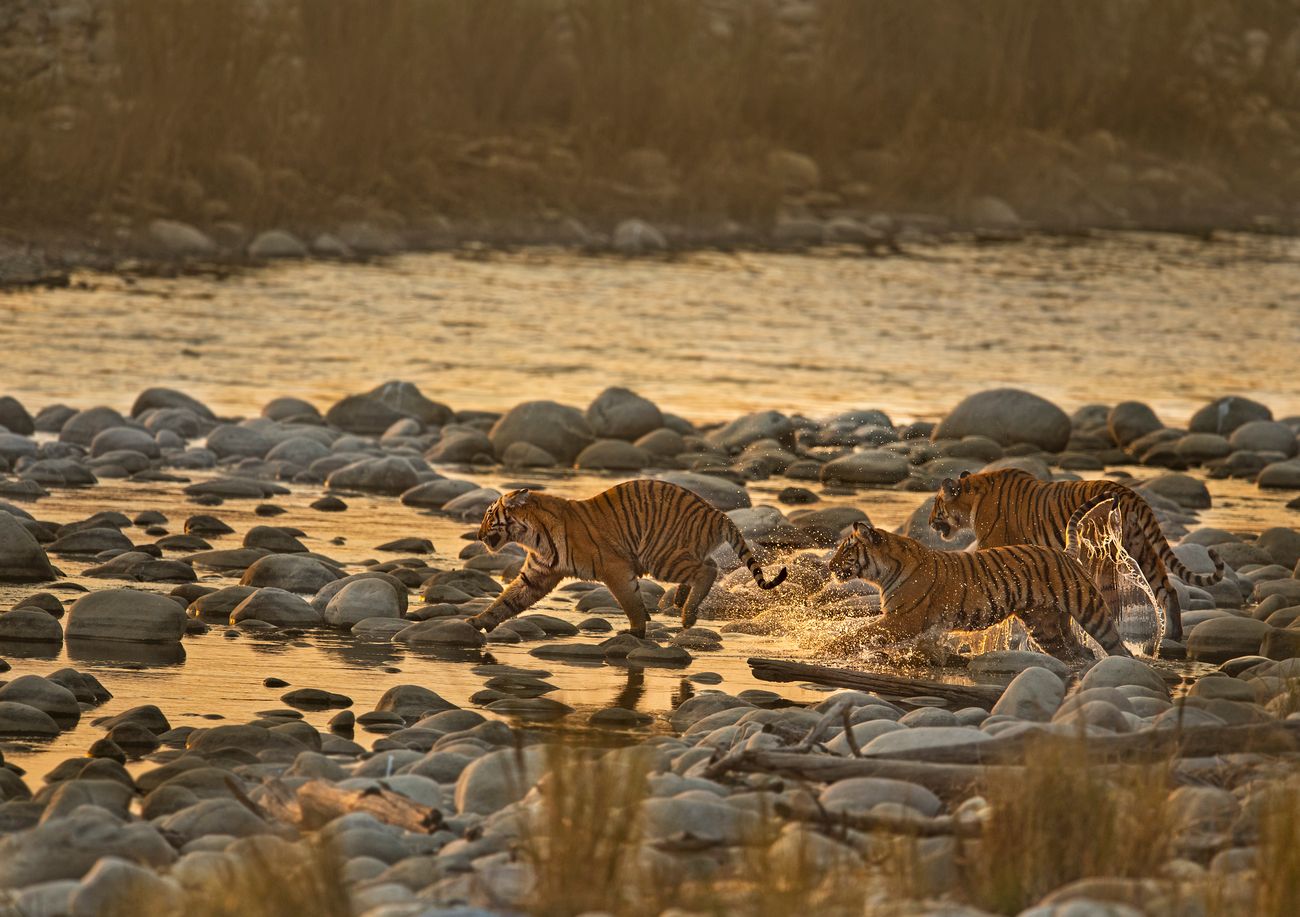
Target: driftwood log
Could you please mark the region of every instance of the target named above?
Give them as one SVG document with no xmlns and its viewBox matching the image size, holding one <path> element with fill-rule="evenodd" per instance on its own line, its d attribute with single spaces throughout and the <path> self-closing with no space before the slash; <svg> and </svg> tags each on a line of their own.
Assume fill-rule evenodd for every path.
<svg viewBox="0 0 1300 917">
<path fill-rule="evenodd" d="M 747 659 L 755 677 L 761 680 L 776 682 L 806 681 L 829 686 L 856 689 L 899 700 L 917 696 L 939 697 L 955 707 L 976 707 L 990 710 L 1005 690 L 999 686 L 963 685 L 863 672 L 851 669 L 816 665 L 792 661 L 757 657 Z"/>
<path fill-rule="evenodd" d="M 294 824 L 306 830 L 317 830 L 339 816 L 354 812 L 367 812 L 380 821 L 412 832 L 433 833 L 442 825 L 443 817 L 439 810 L 426 806 L 381 786 L 355 790 L 341 789 L 328 781 L 317 779 L 302 785 L 295 793 L 281 781 L 271 780 L 264 784 L 256 801 L 239 791 L 236 798 L 262 817 Z M 231 780 L 227 782 L 234 790 L 238 789 Z"/>
</svg>

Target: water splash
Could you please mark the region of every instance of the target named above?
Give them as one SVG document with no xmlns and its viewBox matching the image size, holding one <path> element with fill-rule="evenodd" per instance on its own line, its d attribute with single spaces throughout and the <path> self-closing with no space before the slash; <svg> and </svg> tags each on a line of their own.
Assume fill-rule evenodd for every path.
<svg viewBox="0 0 1300 917">
<path fill-rule="evenodd" d="M 1159 604 L 1140 566 L 1125 547 L 1123 515 L 1119 507 L 1107 502 L 1088 514 L 1080 524 L 1077 559 L 1089 572 L 1102 592 L 1115 624 L 1126 647 L 1135 655 L 1146 654 L 1155 655 L 1164 634 L 1165 620 Z M 1074 628 L 1079 639 L 1096 649 L 1101 648 L 1076 624 Z"/>
</svg>

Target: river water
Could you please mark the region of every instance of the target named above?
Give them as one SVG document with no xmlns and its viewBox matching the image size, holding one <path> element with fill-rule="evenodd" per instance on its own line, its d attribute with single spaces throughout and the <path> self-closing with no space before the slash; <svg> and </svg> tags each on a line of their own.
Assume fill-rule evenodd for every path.
<svg viewBox="0 0 1300 917">
<path fill-rule="evenodd" d="M 698 254 L 667 261 L 627 261 L 539 251 L 466 260 L 443 254 L 404 256 L 373 265 L 291 264 L 226 277 L 163 279 L 83 275 L 73 288 L 0 294 L 0 337 L 7 369 L 1 389 L 34 410 L 54 402 L 127 408 L 142 387 L 164 384 L 188 391 L 227 416 L 253 415 L 271 398 L 294 394 L 324 406 L 392 377 L 415 381 L 426 394 L 460 408 L 500 409 L 536 397 L 584 405 L 606 385 L 622 384 L 693 420 L 725 419 L 748 410 L 773 408 L 816 416 L 851 407 L 882 407 L 898 421 L 940 415 L 971 391 L 1002 384 L 1025 386 L 1071 409 L 1086 403 L 1146 399 L 1173 425 L 1211 397 L 1234 391 L 1265 401 L 1278 416 L 1300 412 L 1300 246 L 1293 240 L 1241 236 L 1206 243 L 1176 237 L 1119 235 L 1088 241 L 1035 240 L 1012 246 L 942 245 L 891 258 Z M 743 661 L 750 655 L 799 655 L 800 647 L 783 638 L 728 635 L 722 652 L 700 654 L 686 670 L 578 666 L 534 659 L 528 642 L 454 660 L 409 648 L 326 634 L 298 638 L 226 637 L 221 628 L 185 640 L 183 655 L 118 645 L 0 646 L 15 674 L 46 673 L 68 664 L 95 674 L 116 697 L 53 742 L 0 746 L 36 778 L 65 757 L 80 755 L 99 734 L 89 720 L 141 703 L 157 703 L 176 726 L 242 721 L 282 703 L 261 681 L 268 676 L 349 695 L 363 713 L 394 683 L 420 683 L 463 705 L 484 683 L 473 664 L 494 661 L 549 670 L 575 722 L 612 703 L 662 713 L 702 686 L 689 678 L 703 671 L 718 673 L 727 691 L 772 686 L 794 701 L 820 696 L 811 686 L 759 684 Z M 384 541 L 411 534 L 433 539 L 436 565 L 455 566 L 467 524 L 419 513 L 386 498 L 350 498 L 347 513 L 323 515 L 307 507 L 322 491 L 296 486 L 273 523 L 301 527 L 309 547 L 356 568 Z M 162 510 L 174 532 L 196 508 L 172 485 L 111 482 L 87 490 L 59 491 L 29 508 L 40 518 L 67 523 L 100 510 Z M 1240 482 L 1212 481 L 1215 504 L 1201 522 L 1252 531 L 1289 520 L 1281 499 Z M 863 506 L 879 525 L 897 526 L 924 496 L 887 489 L 828 499 Z M 238 530 L 212 544 L 232 548 L 254 523 L 253 501 L 231 501 L 213 511 Z M 612 480 L 578 475 L 546 481 L 558 493 L 585 497 Z M 571 595 L 555 594 L 538 608 L 576 622 Z M 117 584 L 80 576 L 87 564 L 59 561 L 70 579 L 97 590 Z M 774 503 L 781 479 L 750 486 L 755 503 Z M 0 608 L 39 588 L 0 585 Z M 512 478 L 474 473 L 474 479 L 493 487 Z M 322 728 L 331 713 L 307 713 Z M 205 575 L 213 586 L 234 580 Z"/>
</svg>

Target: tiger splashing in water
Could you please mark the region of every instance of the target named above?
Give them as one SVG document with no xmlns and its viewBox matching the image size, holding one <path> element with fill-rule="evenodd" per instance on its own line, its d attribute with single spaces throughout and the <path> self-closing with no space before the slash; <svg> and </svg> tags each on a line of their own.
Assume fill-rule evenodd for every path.
<svg viewBox="0 0 1300 917">
<path fill-rule="evenodd" d="M 1165 613 L 1165 634 L 1174 640 L 1182 640 L 1181 610 L 1177 592 L 1169 581 L 1170 571 L 1189 585 L 1204 586 L 1220 581 L 1224 571 L 1223 562 L 1211 551 L 1215 572 L 1200 575 L 1188 570 L 1171 549 L 1150 506 L 1139 494 L 1121 484 L 1108 480 L 1045 482 L 1020 469 L 1006 469 L 945 479 L 938 490 L 929 520 L 931 527 L 945 539 L 968 527 L 974 531 L 980 549 L 1025 544 L 1062 549 L 1066 546 L 1066 526 L 1073 512 L 1104 492 L 1118 495 L 1124 548 L 1137 564 Z M 1100 568 L 1090 572 L 1106 593 L 1115 589 L 1113 573 Z"/>
<path fill-rule="evenodd" d="M 719 546 L 729 543 L 761 588 L 772 589 L 784 582 L 788 571 L 783 567 L 768 581 L 739 529 L 729 517 L 692 492 L 674 484 L 648 479 L 619 484 L 587 500 L 572 500 L 523 489 L 504 494 L 486 510 L 477 536 L 493 552 L 511 541 L 524 547 L 528 553 L 519 574 L 486 610 L 469 619 L 469 623 L 487 632 L 544 598 L 565 576 L 603 581 L 626 614 L 633 634 L 644 638 L 648 616 L 637 586 L 637 577 L 648 574 L 662 581 L 679 584 L 675 598 L 683 626 L 694 626 L 699 607 L 719 574 L 711 555 Z"/>
<path fill-rule="evenodd" d="M 837 640 L 836 648 L 851 650 L 870 642 L 897 642 L 939 627 L 951 630 L 979 630 L 993 626 L 1015 614 L 1043 650 L 1061 658 L 1082 658 L 1083 652 L 1069 625 L 1072 617 L 1109 655 L 1131 655 L 1122 641 L 1101 594 L 1075 556 L 1079 523 L 1093 510 L 1116 499 L 1107 493 L 1080 506 L 1067 524 L 1067 546 L 1065 551 L 1031 544 L 958 552 L 934 550 L 912 539 L 858 522 L 830 560 L 830 571 L 842 580 L 857 577 L 879 586 L 883 613 L 861 628 Z"/>
</svg>

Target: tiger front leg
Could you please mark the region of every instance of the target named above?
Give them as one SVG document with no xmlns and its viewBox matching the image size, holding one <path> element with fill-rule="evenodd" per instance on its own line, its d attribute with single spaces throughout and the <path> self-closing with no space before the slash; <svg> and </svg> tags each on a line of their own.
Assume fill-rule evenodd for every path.
<svg viewBox="0 0 1300 917">
<path fill-rule="evenodd" d="M 490 632 L 502 623 L 530 607 L 554 589 L 561 577 L 551 574 L 544 574 L 526 566 L 487 609 L 468 619 L 468 623 L 486 633 Z"/>
</svg>

